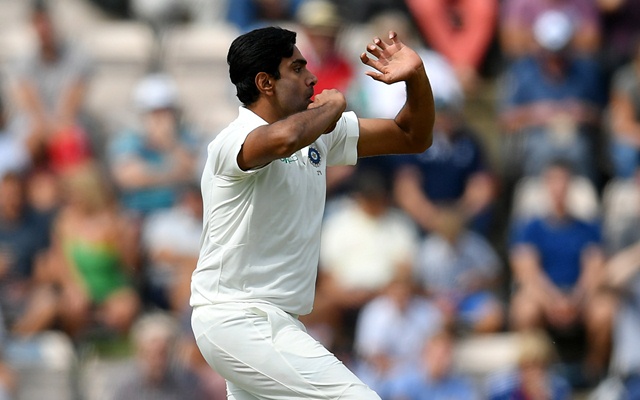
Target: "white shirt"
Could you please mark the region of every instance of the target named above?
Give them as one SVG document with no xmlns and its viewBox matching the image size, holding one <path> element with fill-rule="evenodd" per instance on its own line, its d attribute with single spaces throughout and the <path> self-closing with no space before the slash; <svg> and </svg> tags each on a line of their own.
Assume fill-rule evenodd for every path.
<svg viewBox="0 0 640 400">
<path fill-rule="evenodd" d="M 388 296 L 384 295 L 376 298 L 364 306 L 359 316 L 356 329 L 355 346 L 360 356 L 370 357 L 381 354 L 391 357 L 394 362 L 400 364 L 418 364 L 421 354 L 421 350 L 427 339 L 442 329 L 443 325 L 443 316 L 437 307 L 431 302 L 425 298 L 414 296 L 404 310 L 399 309 L 398 305 Z"/>
<path fill-rule="evenodd" d="M 208 146 L 208 156 L 201 182 L 204 206 L 204 224 L 199 260 L 192 279 L 191 305 L 195 306 L 225 302 L 263 302 L 275 305 L 288 313 L 301 315 L 311 312 L 314 297 L 320 241 L 320 232 L 325 202 L 327 165 L 356 164 L 359 123 L 353 112 L 344 113 L 333 132 L 323 135 L 311 145 L 296 152 L 289 157 L 274 161 L 259 169 L 244 171 L 237 165 L 237 155 L 248 134 L 256 128 L 268 124 L 248 109 L 241 107 L 238 118 L 219 134 Z"/>
<path fill-rule="evenodd" d="M 385 214 L 378 216 L 369 215 L 354 201 L 347 201 L 341 208 L 333 212 L 326 220 L 322 235 L 320 260 L 323 270 L 329 273 L 345 288 L 373 290 L 385 287 L 392 280 L 400 264 L 410 265 L 414 259 L 418 238 L 416 226 L 405 214 L 391 207 Z"/>
</svg>

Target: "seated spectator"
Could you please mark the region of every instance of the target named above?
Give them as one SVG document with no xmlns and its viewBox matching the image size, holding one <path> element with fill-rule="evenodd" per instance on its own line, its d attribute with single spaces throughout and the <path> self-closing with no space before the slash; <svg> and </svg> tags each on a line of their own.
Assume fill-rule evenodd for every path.
<svg viewBox="0 0 640 400">
<path fill-rule="evenodd" d="M 85 94 L 91 71 L 91 63 L 81 50 L 59 37 L 46 1 L 36 0 L 32 4 L 31 23 L 37 39 L 37 52 L 20 61 L 15 71 L 13 91 L 18 112 L 12 128 L 22 137 L 30 152 L 34 163 L 48 165 L 57 170 L 63 170 L 89 158 L 92 151 L 91 138 L 88 132 L 88 120 L 82 109 Z"/>
<path fill-rule="evenodd" d="M 417 351 L 427 339 L 440 331 L 444 325 L 442 315 L 432 302 L 419 294 L 409 270 L 405 269 L 398 271 L 394 278 L 380 295 L 364 305 L 357 321 L 354 346 L 357 357 L 355 373 L 384 398 L 394 371 L 415 368 L 420 364 L 420 355 Z"/>
<path fill-rule="evenodd" d="M 389 385 L 389 400 L 476 400 L 480 399 L 480 392 L 470 378 L 455 371 L 453 364 L 453 354 L 455 343 L 454 337 L 445 330 L 426 339 L 421 352 L 421 362 L 419 366 L 396 374 Z"/>
<path fill-rule="evenodd" d="M 550 195 L 552 207 L 549 214 L 543 217 L 536 217 L 517 226 L 509 252 L 515 287 L 511 302 L 511 323 L 516 330 L 522 331 L 547 327 L 559 332 L 568 331 L 576 327 L 584 327 L 587 337 L 585 355 L 581 361 L 586 378 L 595 378 L 604 371 L 608 361 L 612 322 L 615 306 L 612 298 L 603 291 L 603 276 L 604 258 L 599 225 L 579 220 L 569 213 L 566 206 L 568 184 L 571 179 L 571 168 L 564 162 L 555 162 L 546 168 L 544 175 L 545 185 Z"/>
<path fill-rule="evenodd" d="M 400 268 L 408 268 L 411 264 L 417 242 L 417 232 L 414 224 L 406 215 L 391 206 L 389 186 L 381 175 L 375 170 L 358 170 L 351 196 L 335 208 L 326 218 L 321 240 L 319 280 L 314 310 L 309 317 L 305 317 L 305 321 L 317 326 L 323 324 L 329 328 L 330 336 L 334 336 L 335 346 L 340 347 L 340 351 L 350 352 L 357 315 L 362 306 L 382 292 Z"/>
<path fill-rule="evenodd" d="M 496 196 L 496 182 L 485 158 L 484 150 L 474 131 L 463 122 L 459 105 L 448 103 L 444 101 L 437 102 L 437 107 L 432 146 L 420 155 L 397 156 L 397 174 L 395 178 L 395 200 L 420 226 L 424 232 L 431 232 L 436 228 L 434 224 L 441 207 L 458 206 L 468 221 L 470 228 L 486 236 L 490 234 L 494 223 L 493 219 Z"/>
<path fill-rule="evenodd" d="M 195 268 L 199 254 L 202 229 L 203 211 L 202 198 L 199 186 L 191 185 L 182 190 L 179 202 L 170 209 L 156 211 L 148 216 L 144 223 L 142 230 L 142 246 L 148 260 L 144 273 L 144 284 L 147 294 L 147 299 L 151 304 L 166 310 L 170 310 L 178 316 L 186 312 L 189 306 L 191 274 Z"/>
<path fill-rule="evenodd" d="M 599 67 L 593 58 L 577 57 L 570 50 L 568 46 L 576 31 L 568 16 L 560 12 L 552 11 L 541 15 L 535 22 L 533 32 L 538 48 L 533 55 L 523 58 L 509 66 L 502 83 L 500 121 L 509 141 L 515 147 L 504 149 L 508 175 L 538 175 L 550 160 L 561 157 L 572 161 L 578 173 L 595 180 L 598 166 L 594 161 L 599 135 L 600 116 L 604 101 L 604 94 Z"/>
<path fill-rule="evenodd" d="M 459 80 L 466 91 L 471 91 L 477 86 L 480 68 L 492 41 L 496 26 L 499 4 L 498 0 L 487 0 L 483 1 L 471 0 L 451 1 L 447 0 L 433 1 L 406 0 L 408 7 L 422 33 L 425 40 L 430 47 L 444 56 L 453 67 Z"/>
<path fill-rule="evenodd" d="M 151 74 L 143 79 L 134 89 L 134 102 L 141 115 L 142 129 L 131 129 L 121 133 L 110 145 L 109 152 L 110 170 L 120 194 L 120 201 L 124 208 L 134 214 L 142 217 L 152 211 L 173 206 L 178 199 L 180 187 L 191 182 L 196 176 L 196 141 L 181 121 L 176 88 L 172 79 L 164 74 Z"/>
<path fill-rule="evenodd" d="M 572 389 L 566 379 L 554 370 L 554 364 L 557 360 L 554 347 L 548 335 L 542 331 L 530 331 L 532 332 L 521 333 L 518 339 L 518 357 L 517 364 L 514 369 L 498 372 L 487 377 L 486 394 L 487 400 L 539 399 L 552 400 L 572 400 Z"/>
<path fill-rule="evenodd" d="M 113 392 L 112 400 L 163 399 L 182 400 L 200 399 L 204 400 L 206 398 L 198 378 L 183 366 L 176 362 L 175 352 L 179 331 L 176 321 L 168 315 L 158 313 L 144 315 L 138 319 L 132 329 L 132 335 L 135 348 L 135 368 L 130 369 L 122 381 L 117 383 Z"/>
<path fill-rule="evenodd" d="M 10 333 L 24 336 L 33 334 L 51 327 L 56 312 L 54 295 L 41 280 L 41 275 L 44 268 L 44 257 L 49 241 L 49 231 L 47 222 L 27 204 L 23 176 L 8 172 L 0 181 L 0 315 L 4 316 L 3 324 Z"/>
<path fill-rule="evenodd" d="M 610 152 L 614 175 L 619 178 L 630 178 L 640 165 L 640 40 L 638 40 L 633 60 L 616 71 L 613 77 L 609 107 L 610 117 L 609 126 L 611 147 Z"/>
<path fill-rule="evenodd" d="M 467 229 L 464 224 L 463 218 L 457 210 L 450 208 L 441 208 L 436 218 L 434 231 L 424 239 L 417 254 L 414 273 L 418 284 L 429 298 L 433 299 L 445 317 L 447 326 L 477 333 L 497 332 L 503 325 L 503 306 L 495 293 L 503 267 L 496 252 L 484 237 Z"/>
<path fill-rule="evenodd" d="M 502 13 L 499 23 L 501 49 L 508 58 L 515 59 L 535 53 L 536 45 L 534 27 L 537 19 L 547 11 L 557 11 L 565 13 L 570 16 L 572 24 L 576 33 L 571 39 L 570 48 L 577 53 L 594 55 L 600 48 L 601 38 L 599 15 L 596 2 L 589 0 L 541 0 L 532 2 L 528 0 L 507 0 L 502 2 Z"/>
<path fill-rule="evenodd" d="M 87 165 L 78 168 L 64 177 L 65 201 L 55 221 L 50 262 L 51 279 L 59 291 L 59 317 L 63 328 L 72 338 L 79 338 L 95 329 L 106 329 L 109 333 L 126 334 L 138 312 L 140 301 L 134 285 L 134 262 L 138 248 L 131 231 L 130 223 L 115 204 L 108 184 L 96 166 Z"/>
</svg>

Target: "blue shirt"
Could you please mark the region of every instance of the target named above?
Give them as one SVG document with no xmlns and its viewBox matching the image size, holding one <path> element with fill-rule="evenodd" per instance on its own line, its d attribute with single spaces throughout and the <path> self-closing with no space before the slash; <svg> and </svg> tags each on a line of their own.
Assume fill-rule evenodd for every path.
<svg viewBox="0 0 640 400">
<path fill-rule="evenodd" d="M 479 399 L 478 393 L 476 389 L 469 379 L 459 375 L 451 374 L 438 381 L 434 381 L 429 378 L 427 373 L 419 369 L 406 372 L 402 374 L 398 374 L 389 385 L 389 390 L 392 398 L 400 398 L 408 400 L 474 400 Z"/>
<path fill-rule="evenodd" d="M 458 200 L 463 194 L 468 181 L 472 175 L 486 169 L 484 159 L 480 145 L 470 132 L 464 130 L 460 130 L 448 139 L 443 132 L 434 132 L 434 138 L 432 146 L 423 153 L 415 155 L 405 155 L 396 157 L 398 167 L 407 166 L 414 166 L 418 168 L 423 176 L 422 189 L 429 199 L 435 202 L 446 202 Z"/>
<path fill-rule="evenodd" d="M 168 152 L 158 150 L 148 146 L 144 134 L 136 132 L 128 132 L 118 137 L 109 146 L 109 161 L 113 165 L 129 157 L 142 159 L 150 169 L 158 171 L 170 168 L 171 158 Z M 158 209 L 168 208 L 174 205 L 177 200 L 180 188 L 178 184 L 129 189 L 121 189 L 120 200 L 124 208 L 145 214 Z M 190 148 L 194 147 L 195 141 L 185 132 L 181 130 L 179 139 L 180 143 Z"/>
<path fill-rule="evenodd" d="M 601 233 L 599 225 L 585 222 L 573 218 L 562 221 L 557 221 L 545 218 L 536 218 L 516 229 L 514 236 L 514 244 L 526 244 L 535 247 L 539 254 L 542 267 L 544 271 L 555 285 L 564 288 L 571 288 L 577 283 L 581 270 L 581 260 L 582 252 L 590 245 L 601 243 Z"/>
<path fill-rule="evenodd" d="M 547 76 L 540 63 L 535 57 L 526 57 L 514 63 L 507 72 L 503 87 L 503 107 L 508 108 L 535 103 L 541 101 L 575 100 L 595 105 L 603 105 L 605 101 L 605 94 L 601 81 L 601 74 L 597 63 L 590 59 L 578 59 L 568 60 L 568 65 L 563 79 L 554 80 Z"/>
<path fill-rule="evenodd" d="M 490 376 L 487 381 L 487 400 L 526 400 L 521 388 L 521 377 L 517 370 L 507 371 L 499 372 Z M 559 375 L 548 371 L 546 379 L 549 385 L 548 389 L 550 394 L 549 400 L 569 400 L 572 396 L 572 392 L 571 387 L 567 381 Z"/>
</svg>

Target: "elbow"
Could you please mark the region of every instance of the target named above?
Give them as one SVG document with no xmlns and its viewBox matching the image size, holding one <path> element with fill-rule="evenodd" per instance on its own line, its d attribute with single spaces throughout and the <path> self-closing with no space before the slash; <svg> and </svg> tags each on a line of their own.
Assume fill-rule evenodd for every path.
<svg viewBox="0 0 640 400">
<path fill-rule="evenodd" d="M 424 131 L 421 131 L 419 135 L 417 135 L 416 139 L 412 145 L 412 151 L 418 154 L 423 152 L 430 148 L 433 143 L 433 129 L 429 128 Z"/>
</svg>

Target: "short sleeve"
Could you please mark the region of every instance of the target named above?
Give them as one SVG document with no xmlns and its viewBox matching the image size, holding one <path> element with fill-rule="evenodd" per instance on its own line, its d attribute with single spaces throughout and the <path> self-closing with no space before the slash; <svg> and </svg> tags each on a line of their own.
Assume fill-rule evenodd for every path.
<svg viewBox="0 0 640 400">
<path fill-rule="evenodd" d="M 212 162 L 213 172 L 215 176 L 230 178 L 240 178 L 251 175 L 260 170 L 260 168 L 253 169 L 246 171 L 242 170 L 238 164 L 237 159 L 239 153 L 247 137 L 256 127 L 248 127 L 241 129 L 235 129 L 230 131 L 226 131 L 220 134 L 211 144 L 209 148 L 209 158 Z"/>
<path fill-rule="evenodd" d="M 338 121 L 334 130 L 330 133 L 322 136 L 320 139 L 326 143 L 328 149 L 327 166 L 342 165 L 354 165 L 357 160 L 357 146 L 359 135 L 359 123 L 355 112 L 345 112 Z"/>
</svg>

